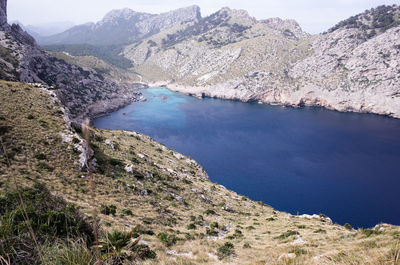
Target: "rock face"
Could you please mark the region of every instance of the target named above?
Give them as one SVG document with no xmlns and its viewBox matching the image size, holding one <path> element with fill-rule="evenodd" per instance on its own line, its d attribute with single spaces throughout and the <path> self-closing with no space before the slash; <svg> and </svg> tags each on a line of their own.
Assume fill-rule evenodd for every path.
<svg viewBox="0 0 400 265">
<path fill-rule="evenodd" d="M 7 0 L 0 0 L 0 26 L 4 26 L 2 25 L 7 24 Z"/>
<path fill-rule="evenodd" d="M 394 5 L 375 8 L 341 22 L 327 33 L 314 36 L 304 33 L 295 21 L 276 18 L 259 21 L 249 16 L 247 12 L 224 8 L 216 13 L 184 26 L 175 31 L 171 30 L 162 32 L 125 48 L 124 55 L 134 63 L 136 71 L 152 84 L 164 84 L 173 90 L 201 97 L 207 96 L 293 106 L 322 106 L 333 110 L 375 113 L 400 118 L 400 74 L 399 70 L 400 54 L 400 6 Z"/>
<path fill-rule="evenodd" d="M 0 59 L 0 78 L 7 80 L 20 81 L 28 83 L 43 83 L 56 89 L 55 93 L 63 104 L 69 109 L 71 118 L 75 121 L 79 122 L 86 117 L 93 117 L 117 108 L 136 100 L 136 94 L 133 83 L 130 87 L 116 85 L 116 83 L 102 76 L 95 71 L 91 69 L 69 64 L 62 60 L 57 59 L 42 51 L 36 44 L 34 39 L 28 34 L 22 30 L 20 26 L 15 24 L 11 26 L 5 24 L 0 30 L 0 47 L 2 55 Z M 2 7 L 7 3 L 2 1 Z"/>
<path fill-rule="evenodd" d="M 192 6 L 157 15 L 137 12 L 127 8 L 120 10 L 114 10 L 110 12 L 98 23 L 92 23 L 76 26 L 62 33 L 51 36 L 40 40 L 40 44 L 88 44 L 99 45 L 126 44 L 141 40 L 145 37 L 175 26 L 185 22 L 191 21 L 200 18 L 200 10 L 198 6 Z"/>
</svg>

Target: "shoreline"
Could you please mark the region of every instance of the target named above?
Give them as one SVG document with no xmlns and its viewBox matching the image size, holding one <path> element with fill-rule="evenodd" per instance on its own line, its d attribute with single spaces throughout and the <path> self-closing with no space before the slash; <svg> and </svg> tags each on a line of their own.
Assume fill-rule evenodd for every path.
<svg viewBox="0 0 400 265">
<path fill-rule="evenodd" d="M 268 98 L 262 98 L 266 94 L 261 94 L 257 95 L 253 93 L 251 94 L 247 93 L 247 94 L 228 96 L 218 93 L 221 91 L 208 91 L 207 88 L 195 87 L 181 85 L 164 81 L 165 82 L 149 82 L 147 87 L 164 87 L 169 90 L 175 92 L 201 99 L 206 98 L 214 98 L 237 101 L 248 103 L 256 102 L 259 104 L 264 104 L 274 106 L 290 107 L 295 108 L 311 107 L 322 108 L 343 113 L 348 113 L 369 114 L 396 119 L 400 119 L 400 113 L 398 114 L 391 112 L 386 112 L 382 111 L 380 112 L 371 110 L 366 107 L 357 108 L 348 106 L 346 107 L 336 107 L 329 103 L 327 101 L 317 97 L 311 98 L 302 98 L 297 102 L 271 100 Z"/>
</svg>

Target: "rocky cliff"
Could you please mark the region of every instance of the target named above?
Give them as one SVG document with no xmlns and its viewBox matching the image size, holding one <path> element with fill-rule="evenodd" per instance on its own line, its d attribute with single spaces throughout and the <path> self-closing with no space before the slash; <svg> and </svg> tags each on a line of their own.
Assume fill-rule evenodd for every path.
<svg viewBox="0 0 400 265">
<path fill-rule="evenodd" d="M 121 86 L 110 80 L 104 77 L 92 69 L 69 64 L 64 61 L 51 56 L 43 51 L 36 45 L 35 41 L 30 35 L 23 31 L 19 25 L 12 25 L 4 24 L 0 31 L 0 63 L 1 67 L 0 72 L 0 78 L 8 80 L 21 81 L 27 83 L 41 83 L 51 87 L 64 105 L 69 109 L 71 118 L 78 121 L 82 120 L 85 117 L 92 117 L 122 106 L 136 100 L 135 85 L 125 86 Z M 2 6 L 6 6 L 6 1 L 1 1 Z M 2 13 L 6 14 L 5 10 Z"/>
<path fill-rule="evenodd" d="M 5 24 L 7 24 L 7 0 L 0 0 L 0 27 L 4 25 Z"/>
<path fill-rule="evenodd" d="M 194 20 L 200 18 L 200 10 L 198 6 L 192 6 L 157 15 L 152 14 L 137 12 L 127 8 L 119 10 L 114 10 L 105 15 L 103 19 L 96 23 L 89 23 L 82 25 L 76 26 L 62 33 L 51 36 L 40 40 L 40 44 L 48 45 L 51 44 L 88 44 L 99 45 L 126 44 L 139 41 L 145 37 L 188 21 Z"/>
<path fill-rule="evenodd" d="M 276 18 L 258 21 L 243 11 L 224 8 L 216 13 L 180 28 L 161 32 L 141 42 L 126 47 L 123 54 L 135 64 L 135 70 L 152 84 L 167 84 L 170 89 L 201 97 L 208 96 L 293 106 L 321 106 L 341 111 L 350 111 L 374 113 L 400 117 L 400 76 L 398 71 L 400 58 L 399 18 L 400 6 L 394 5 L 375 8 L 341 22 L 324 34 L 312 36 L 302 31 L 298 24 L 292 20 L 283 20 Z"/>
</svg>

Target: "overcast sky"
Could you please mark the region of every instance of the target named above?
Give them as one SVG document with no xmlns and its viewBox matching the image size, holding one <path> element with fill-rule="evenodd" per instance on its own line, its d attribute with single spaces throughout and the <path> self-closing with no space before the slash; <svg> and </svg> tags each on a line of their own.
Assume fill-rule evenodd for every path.
<svg viewBox="0 0 400 265">
<path fill-rule="evenodd" d="M 197 1 L 183 0 L 9 0 L 8 5 L 9 21 L 17 20 L 26 25 L 35 25 L 52 22 L 69 21 L 79 24 L 87 22 L 95 22 L 101 19 L 109 10 L 127 7 L 137 11 L 156 13 L 164 12 L 178 8 L 195 4 L 201 7 L 202 15 L 207 15 L 216 11 L 225 6 L 236 9 L 243 9 L 248 10 L 249 14 L 259 19 L 263 19 L 272 17 L 291 18 L 299 22 L 303 29 L 310 33 L 320 33 L 342 20 L 370 8 L 385 4 L 399 4 L 400 0 L 253 0 L 249 1 L 237 0 L 201 0 Z"/>
</svg>

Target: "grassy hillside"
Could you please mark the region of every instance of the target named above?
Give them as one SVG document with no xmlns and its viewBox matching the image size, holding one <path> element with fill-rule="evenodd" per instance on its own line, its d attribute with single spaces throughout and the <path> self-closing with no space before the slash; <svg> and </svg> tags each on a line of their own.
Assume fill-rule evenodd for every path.
<svg viewBox="0 0 400 265">
<path fill-rule="evenodd" d="M 277 211 L 265 204 L 253 201 L 210 181 L 201 167 L 195 161 L 167 148 L 148 137 L 134 132 L 91 129 L 91 145 L 96 159 L 95 180 L 96 198 L 94 204 L 99 212 L 101 255 L 105 264 L 131 264 L 135 261 L 141 264 L 375 264 L 400 264 L 400 227 L 381 224 L 373 229 L 358 230 L 330 223 L 328 218 L 321 216 L 314 218 L 304 218 Z M 83 213 L 82 222 L 91 222 L 93 216 L 88 173 L 81 169 L 79 160 L 82 156 L 82 136 L 67 126 L 60 108 L 54 98 L 46 92 L 25 84 L 0 81 L 0 134 L 12 167 L 8 169 L 5 153 L 0 150 L 0 206 L 1 220 L 10 220 L 10 214 L 16 211 L 17 204 L 1 203 L 16 195 L 7 195 L 6 191 L 15 191 L 14 176 L 18 183 L 28 191 L 26 199 L 32 198 L 29 194 L 39 194 L 33 198 L 50 198 L 45 201 L 59 201 L 50 196 L 62 197 L 66 204 L 59 202 L 60 208 L 46 205 L 45 212 L 60 211 L 62 216 L 68 204 L 73 203 L 76 209 Z M 92 244 L 86 239 L 80 243 L 72 237 L 49 233 L 52 228 L 40 230 L 40 226 L 34 226 L 35 233 L 45 240 L 38 240 L 47 264 L 94 264 L 94 257 L 89 248 Z M 0 221 L 0 246 L 10 242 L 4 221 Z M 7 251 L 0 249 L 0 264 L 7 264 Z M 15 229 L 13 235 L 28 238 L 26 231 Z M 32 188 L 38 182 L 44 184 L 52 195 L 44 189 Z M 132 241 L 140 235 L 140 243 Z M 62 263 L 66 255 L 69 262 Z M 44 200 L 38 200 L 40 206 Z"/>
</svg>

